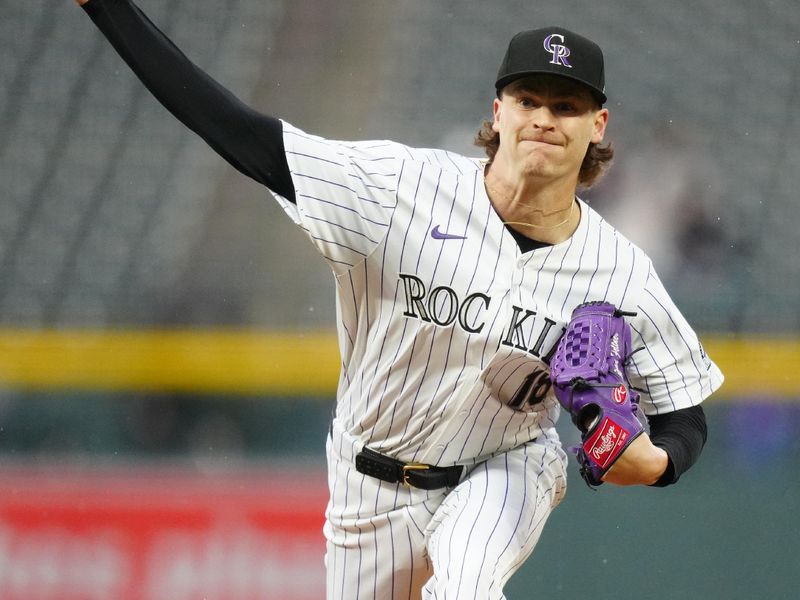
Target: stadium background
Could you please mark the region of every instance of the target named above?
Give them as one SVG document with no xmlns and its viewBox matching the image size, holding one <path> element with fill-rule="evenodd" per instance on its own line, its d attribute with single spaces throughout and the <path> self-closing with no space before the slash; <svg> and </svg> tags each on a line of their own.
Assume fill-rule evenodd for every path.
<svg viewBox="0 0 800 600">
<path fill-rule="evenodd" d="M 263 188 L 236 173 L 154 102 L 72 2 L 3 2 L 0 43 L 0 598 L 320 598 L 322 581 L 323 449 L 336 375 L 332 281 L 324 265 Z M 509 585 L 509 598 L 790 598 L 798 588 L 800 481 L 799 275 L 797 208 L 800 120 L 800 6 L 794 0 L 662 2 L 363 0 L 332 5 L 321 0 L 140 0 L 140 5 L 192 59 L 253 105 L 326 137 L 341 139 L 389 138 L 415 145 L 475 153 L 470 141 L 480 121 L 489 116 L 493 77 L 508 38 L 519 29 L 551 23 L 582 31 L 606 51 L 611 140 L 617 148 L 617 165 L 585 198 L 651 254 L 664 281 L 729 379 L 707 407 L 711 438 L 700 462 L 675 488 L 588 491 L 576 476 L 531 559 Z"/>
</svg>

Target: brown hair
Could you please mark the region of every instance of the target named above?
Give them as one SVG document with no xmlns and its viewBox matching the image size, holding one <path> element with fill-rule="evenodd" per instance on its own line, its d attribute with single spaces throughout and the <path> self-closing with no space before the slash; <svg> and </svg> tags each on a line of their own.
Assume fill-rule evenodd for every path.
<svg viewBox="0 0 800 600">
<path fill-rule="evenodd" d="M 588 188 L 598 181 L 610 165 L 614 155 L 614 150 L 610 143 L 603 145 L 590 143 L 579 172 L 578 182 L 581 187 Z M 478 132 L 474 141 L 475 145 L 483 148 L 491 164 L 499 148 L 500 142 L 500 135 L 492 129 L 493 120 L 485 120 Z"/>
</svg>

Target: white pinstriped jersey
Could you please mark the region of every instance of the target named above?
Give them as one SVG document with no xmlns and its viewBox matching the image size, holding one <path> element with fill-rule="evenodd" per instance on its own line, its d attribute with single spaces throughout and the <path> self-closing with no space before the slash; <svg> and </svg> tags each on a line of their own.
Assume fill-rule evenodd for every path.
<svg viewBox="0 0 800 600">
<path fill-rule="evenodd" d="M 473 463 L 543 435 L 556 438 L 555 423 L 560 409 L 547 380 L 548 360 L 576 304 L 603 299 L 638 315 L 630 319 L 635 352 L 628 367 L 631 384 L 642 391 L 642 406 L 649 415 L 695 406 L 722 384 L 722 374 L 703 351 L 697 337 L 668 296 L 645 253 L 622 236 L 582 201 L 580 224 L 570 240 L 523 254 L 491 204 L 483 184 L 483 161 L 439 150 L 415 149 L 389 141 L 335 142 L 312 136 L 284 122 L 284 144 L 296 192 L 296 205 L 277 197 L 288 214 L 304 230 L 331 267 L 336 278 L 338 331 L 342 363 L 336 419 L 350 434 L 376 450 L 403 460 L 442 465 Z"/>
</svg>

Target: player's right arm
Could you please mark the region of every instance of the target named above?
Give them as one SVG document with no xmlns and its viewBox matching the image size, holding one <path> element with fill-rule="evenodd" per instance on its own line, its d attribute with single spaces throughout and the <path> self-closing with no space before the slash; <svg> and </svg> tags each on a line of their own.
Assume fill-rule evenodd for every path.
<svg viewBox="0 0 800 600">
<path fill-rule="evenodd" d="M 199 135 L 219 154 L 238 170 L 266 186 L 291 202 L 295 202 L 295 193 L 285 154 L 282 123 L 278 119 L 260 113 L 250 108 L 193 63 L 153 24 L 131 0 L 75 0 L 82 7 L 131 69 L 161 104 L 190 129 Z"/>
<path fill-rule="evenodd" d="M 308 134 L 276 118 L 265 115 L 247 106 L 188 59 L 144 14 L 131 0 L 77 0 L 121 57 L 159 102 L 238 170 L 265 185 L 276 194 L 282 207 L 309 238 L 337 274 L 347 271 L 372 253 L 386 234 L 396 202 L 396 180 L 400 171 L 398 156 L 408 157 L 408 151 L 390 142 L 368 143 L 338 143 Z"/>
</svg>

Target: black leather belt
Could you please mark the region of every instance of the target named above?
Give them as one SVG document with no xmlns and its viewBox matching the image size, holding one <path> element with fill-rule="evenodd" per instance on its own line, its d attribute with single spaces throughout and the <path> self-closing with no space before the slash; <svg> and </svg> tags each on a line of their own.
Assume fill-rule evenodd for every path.
<svg viewBox="0 0 800 600">
<path fill-rule="evenodd" d="M 460 479 L 464 466 L 459 465 L 447 467 L 439 467 L 425 464 L 407 463 L 382 455 L 365 447 L 355 458 L 356 469 L 361 473 L 391 483 L 401 482 L 405 485 L 426 490 L 431 490 L 456 486 Z"/>
</svg>

